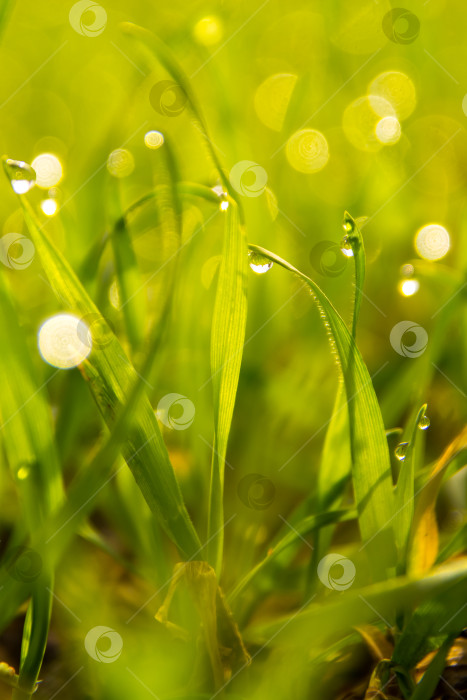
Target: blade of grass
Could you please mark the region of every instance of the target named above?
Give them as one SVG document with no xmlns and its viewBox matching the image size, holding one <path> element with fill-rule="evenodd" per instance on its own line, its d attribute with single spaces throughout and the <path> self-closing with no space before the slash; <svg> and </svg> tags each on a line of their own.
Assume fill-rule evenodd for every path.
<svg viewBox="0 0 467 700">
<path fill-rule="evenodd" d="M 459 595 L 463 588 L 465 597 L 465 587 L 467 580 L 467 557 L 451 562 L 449 566 L 445 565 L 422 577 L 412 578 L 404 576 L 378 582 L 357 590 L 348 589 L 342 595 L 330 596 L 327 600 L 311 603 L 301 611 L 277 618 L 272 621 L 253 625 L 244 631 L 244 638 L 257 643 L 288 645 L 292 648 L 303 645 L 305 639 L 313 639 L 313 643 L 317 645 L 320 641 L 330 639 L 335 635 L 350 631 L 353 626 L 372 623 L 376 618 L 379 622 L 382 617 L 386 619 L 393 617 L 396 608 L 410 608 L 427 600 L 448 598 L 454 590 Z M 447 618 L 441 619 L 446 612 L 446 605 L 439 609 L 439 627 L 443 625 Z M 403 667 L 412 667 L 416 662 L 411 655 L 410 663 Z M 397 663 L 403 657 L 402 648 Z"/>
<path fill-rule="evenodd" d="M 420 421 L 425 414 L 427 406 L 425 403 L 417 413 L 411 427 L 409 440 L 404 460 L 402 462 L 399 476 L 394 493 L 396 514 L 395 523 L 395 538 L 399 553 L 399 569 L 402 574 L 405 571 L 407 550 L 409 542 L 409 538 L 412 526 L 414 513 L 414 488 L 416 453 L 416 443 L 419 432 L 419 427 Z"/>
<path fill-rule="evenodd" d="M 432 698 L 441 676 L 445 667 L 446 659 L 448 653 L 453 640 L 452 638 L 447 638 L 445 642 L 441 645 L 422 678 L 417 685 L 415 690 L 410 699 L 411 700 L 429 700 Z"/>
<path fill-rule="evenodd" d="M 330 507 L 338 502 L 351 474 L 351 456 L 349 422 L 349 415 L 346 409 L 346 393 L 344 384 L 339 384 L 331 419 L 326 433 L 318 475 L 316 497 L 313 498 L 315 511 L 320 512 Z M 347 234 L 347 240 L 351 246 L 355 268 L 355 292 L 352 316 L 352 337 L 355 343 L 357 326 L 361 305 L 365 274 L 365 255 L 362 235 L 355 221 L 346 211 L 344 215 L 343 227 Z M 312 583 L 316 578 L 317 565 L 330 543 L 335 528 L 330 528 L 316 534 L 314 550 L 311 556 L 305 595 L 309 596 L 312 589 Z"/>
<path fill-rule="evenodd" d="M 225 215 L 225 228 L 222 258 L 220 267 L 212 325 L 211 342 L 211 372 L 214 401 L 214 419 L 215 429 L 212 459 L 208 529 L 208 560 L 219 576 L 222 564 L 223 536 L 223 500 L 225 460 L 240 371 L 245 334 L 247 311 L 247 247 L 245 231 L 238 219 L 237 205 L 231 200 Z"/>
<path fill-rule="evenodd" d="M 352 475 L 355 494 L 359 515 L 359 524 L 362 538 L 365 543 L 372 542 L 372 550 L 379 565 L 375 568 L 380 569 L 383 558 L 387 566 L 394 558 L 392 529 L 393 505 L 392 479 L 387 441 L 378 402 L 373 388 L 371 378 L 353 339 L 344 322 L 328 298 L 316 283 L 280 257 L 258 246 L 250 245 L 250 249 L 294 274 L 309 286 L 317 303 L 327 329 L 331 335 L 342 370 L 346 389 L 350 423 L 350 439 L 352 451 Z M 386 534 L 387 538 L 385 551 L 376 549 L 374 539 Z"/>
<path fill-rule="evenodd" d="M 436 463 L 428 480 L 421 490 L 416 503 L 410 545 L 408 568 L 409 573 L 418 574 L 427 571 L 435 562 L 438 552 L 438 529 L 435 511 L 436 501 L 446 470 L 451 462 L 461 450 L 467 449 L 467 428 L 465 428 L 447 448 Z"/>
<path fill-rule="evenodd" d="M 32 239 L 50 283 L 58 297 L 66 306 L 84 318 L 99 318 L 99 324 L 93 323 L 93 350 L 81 366 L 81 370 L 88 382 L 95 399 L 108 425 L 113 425 L 118 407 L 123 405 L 126 393 L 135 380 L 135 371 L 127 358 L 118 340 L 113 334 L 97 308 L 87 294 L 70 266 L 43 231 L 30 205 L 24 197 L 20 197 L 25 219 Z M 179 487 L 153 410 L 147 397 L 143 395 L 127 441 L 123 448 L 123 453 L 149 506 L 167 533 L 185 556 L 190 556 L 199 551 L 200 543 L 185 507 Z"/>
<path fill-rule="evenodd" d="M 248 573 L 236 586 L 228 596 L 229 602 L 233 602 L 237 599 L 239 595 L 264 568 L 273 561 L 287 548 L 293 544 L 302 542 L 305 536 L 329 524 L 340 522 L 347 522 L 353 520 L 357 517 L 357 512 L 353 509 L 343 509 L 315 515 L 312 515 L 305 518 L 294 527 L 294 530 L 289 532 L 283 537 L 271 548 L 266 557 L 262 560 L 252 569 Z"/>
<path fill-rule="evenodd" d="M 224 172 L 208 132 L 207 125 L 192 88 L 188 77 L 173 55 L 169 48 L 161 39 L 151 32 L 133 23 L 126 22 L 121 25 L 124 33 L 138 40 L 138 45 L 143 52 L 146 60 L 150 67 L 154 67 L 155 57 L 167 71 L 182 90 L 187 100 L 187 105 L 191 113 L 192 118 L 201 134 L 209 155 L 215 167 L 225 190 L 237 204 L 240 209 L 240 218 L 242 219 L 241 207 L 237 196 Z"/>
</svg>

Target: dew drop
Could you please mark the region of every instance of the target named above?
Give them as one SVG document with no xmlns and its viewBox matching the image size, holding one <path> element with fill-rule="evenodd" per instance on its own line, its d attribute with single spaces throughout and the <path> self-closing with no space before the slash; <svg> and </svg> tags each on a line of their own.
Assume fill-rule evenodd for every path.
<svg viewBox="0 0 467 700">
<path fill-rule="evenodd" d="M 344 236 L 340 244 L 341 252 L 347 257 L 353 257 L 354 254 L 350 238 L 347 234 L 346 236 Z M 344 224 L 344 228 L 345 228 L 347 224 Z"/>
<path fill-rule="evenodd" d="M 274 263 L 267 258 L 251 250 L 248 254 L 250 268 L 257 274 L 263 274 L 272 268 Z"/>
<path fill-rule="evenodd" d="M 430 420 L 428 416 L 424 415 L 420 418 L 420 419 L 418 423 L 418 428 L 421 430 L 427 430 L 430 425 Z"/>
<path fill-rule="evenodd" d="M 407 451 L 409 444 L 408 442 L 402 442 L 396 447 L 395 451 L 395 455 L 398 460 L 402 462 L 406 457 Z"/>
<path fill-rule="evenodd" d="M 20 195 L 28 192 L 36 183 L 36 174 L 31 165 L 25 162 L 9 159 L 4 160 L 4 167 L 8 178 L 15 193 Z"/>
</svg>

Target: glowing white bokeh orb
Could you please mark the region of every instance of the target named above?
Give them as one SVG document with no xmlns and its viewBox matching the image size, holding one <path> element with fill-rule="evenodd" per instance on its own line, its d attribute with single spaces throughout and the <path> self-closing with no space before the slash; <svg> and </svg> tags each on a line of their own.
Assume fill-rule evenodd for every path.
<svg viewBox="0 0 467 700">
<path fill-rule="evenodd" d="M 379 141 L 384 144 L 393 144 L 399 141 L 401 134 L 401 127 L 397 118 L 392 116 L 386 116 L 377 122 L 375 129 L 376 136 Z"/>
<path fill-rule="evenodd" d="M 296 132 L 289 138 L 286 148 L 286 156 L 291 166 L 296 170 L 303 173 L 314 173 L 323 169 L 326 165 L 329 159 L 329 150 L 328 143 L 324 135 L 319 131 L 312 129 L 304 129 Z"/>
<path fill-rule="evenodd" d="M 153 130 L 146 133 L 144 137 L 144 142 L 147 147 L 154 150 L 160 148 L 164 143 L 164 137 L 162 133 L 155 130 Z"/>
<path fill-rule="evenodd" d="M 128 176 L 133 172 L 135 165 L 133 156 L 131 152 L 125 149 L 116 149 L 110 153 L 107 162 L 107 168 L 109 173 L 114 177 L 121 178 Z"/>
<path fill-rule="evenodd" d="M 399 290 L 402 295 L 407 297 L 415 294 L 419 289 L 420 285 L 418 280 L 414 279 L 408 279 L 406 280 L 402 280 L 399 285 Z"/>
<path fill-rule="evenodd" d="M 40 205 L 43 212 L 46 216 L 53 216 L 57 213 L 58 209 L 58 204 L 56 200 L 52 198 L 49 198 L 42 201 Z"/>
<path fill-rule="evenodd" d="M 430 224 L 421 228 L 417 233 L 415 237 L 415 247 L 416 251 L 423 259 L 433 261 L 442 259 L 448 253 L 450 246 L 450 239 L 448 231 L 442 226 L 438 224 Z"/>
<path fill-rule="evenodd" d="M 63 170 L 60 160 L 54 155 L 50 153 L 43 153 L 36 157 L 31 164 L 36 174 L 36 185 L 42 188 L 47 189 L 56 185 L 60 182 L 63 176 Z"/>
<path fill-rule="evenodd" d="M 38 338 L 39 351 L 43 359 L 51 365 L 60 369 L 68 369 L 76 367 L 84 361 L 90 354 L 92 347 L 90 330 L 85 327 L 83 320 L 71 314 L 63 313 L 54 316 L 45 321 L 39 329 Z"/>
</svg>

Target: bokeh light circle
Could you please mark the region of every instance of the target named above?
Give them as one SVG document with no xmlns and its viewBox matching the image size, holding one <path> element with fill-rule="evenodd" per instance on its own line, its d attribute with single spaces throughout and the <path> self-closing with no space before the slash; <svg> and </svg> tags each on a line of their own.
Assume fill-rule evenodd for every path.
<svg viewBox="0 0 467 700">
<path fill-rule="evenodd" d="M 448 252 L 450 247 L 450 237 L 448 231 L 442 226 L 438 224 L 430 224 L 421 228 L 417 233 L 415 239 L 415 248 L 417 253 L 426 260 L 434 261 L 442 259 Z"/>
<path fill-rule="evenodd" d="M 323 169 L 326 165 L 329 159 L 329 150 L 328 143 L 324 135 L 320 132 L 313 129 L 304 129 L 296 132 L 289 138 L 286 148 L 286 155 L 289 162 L 292 167 L 299 172 L 308 174 L 317 172 Z"/>
</svg>

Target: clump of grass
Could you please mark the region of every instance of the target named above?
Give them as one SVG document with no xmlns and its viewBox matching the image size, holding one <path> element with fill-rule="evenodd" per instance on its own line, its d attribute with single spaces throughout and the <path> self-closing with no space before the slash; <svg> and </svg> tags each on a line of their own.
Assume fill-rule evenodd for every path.
<svg viewBox="0 0 467 700">
<path fill-rule="evenodd" d="M 9 341 L 2 350 L 0 406 L 5 457 L 20 501 L 20 512 L 5 553 L 0 585 L 0 626 L 3 631 L 27 607 L 17 674 L 1 665 L 0 679 L 13 687 L 13 698 L 29 698 L 35 693 L 48 640 L 52 606 L 55 601 L 55 576 L 62 576 L 68 548 L 78 540 L 115 561 L 131 584 L 132 621 L 156 598 L 159 606 L 149 631 L 140 623 L 134 630 L 116 613 L 128 649 L 127 666 L 115 664 L 112 676 L 86 669 L 86 686 L 97 685 L 95 697 L 128 697 L 129 674 L 154 696 L 166 698 L 251 697 L 349 697 L 400 697 L 426 700 L 434 694 L 456 639 L 467 625 L 465 525 L 440 547 L 435 510 L 440 487 L 462 467 L 467 438 L 464 430 L 433 465 L 423 463 L 421 423 L 427 409 L 424 399 L 413 405 L 405 431 L 408 443 L 399 473 L 394 472 L 380 403 L 357 339 L 366 265 L 363 237 L 356 220 L 345 212 L 343 224 L 353 254 L 355 293 L 350 326 L 315 280 L 275 253 L 247 241 L 247 218 L 217 156 L 189 80 L 162 41 L 142 28 L 126 24 L 125 29 L 137 42 L 137 53 L 152 68 L 158 60 L 186 94 L 191 115 L 207 146 L 208 155 L 225 190 L 220 264 L 209 332 L 213 440 L 208 488 L 199 509 L 208 517 L 192 519 L 188 487 L 176 467 L 176 450 L 167 447 L 148 395 L 147 381 L 167 342 L 181 280 L 179 255 L 173 258 L 165 298 L 158 299 L 157 321 L 146 333 L 141 287 L 143 280 L 132 238 L 131 216 L 155 202 L 162 236 L 176 238 L 179 251 L 185 247 L 182 222 L 187 199 L 197 198 L 205 207 L 219 207 L 219 198 L 204 184 L 183 182 L 168 140 L 163 146 L 163 184 L 124 210 L 115 189 L 110 196 L 108 230 L 86 261 L 83 279 L 100 275 L 99 260 L 110 243 L 121 302 L 122 338 L 118 338 L 67 259 L 45 230 L 26 194 L 19 197 L 28 230 L 60 309 L 68 309 L 90 323 L 93 350 L 78 367 L 99 411 L 105 436 L 70 479 L 61 462 L 45 384 L 40 383 L 25 331 L 17 317 L 18 303 L 6 280 L 0 275 L 0 328 Z M 337 358 L 340 382 L 326 433 L 316 491 L 298 501 L 277 530 L 261 542 L 251 564 L 234 582 L 227 569 L 237 553 L 224 546 L 225 467 L 246 335 L 248 251 L 274 264 L 271 280 L 288 273 L 309 291 L 330 339 L 330 354 Z M 140 517 L 151 530 L 153 564 L 148 574 L 110 544 L 97 520 L 87 521 L 94 509 L 132 538 L 143 537 Z M 34 573 L 12 575 L 26 547 L 40 565 Z M 119 474 L 129 468 L 138 488 L 112 493 Z M 166 661 L 166 647 L 176 659 L 178 674 L 159 672 Z M 348 669 L 340 684 L 328 678 L 335 665 Z M 140 654 L 139 640 L 150 645 L 148 654 Z M 85 655 L 81 629 L 79 659 Z M 159 572 L 174 569 L 161 581 Z M 349 528 L 350 536 L 341 538 L 343 528 Z M 354 666 L 344 667 L 349 656 Z"/>
</svg>

